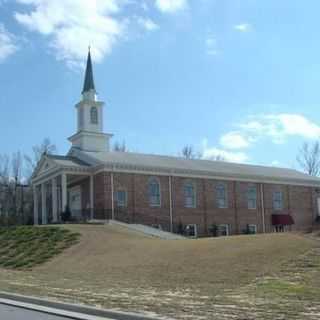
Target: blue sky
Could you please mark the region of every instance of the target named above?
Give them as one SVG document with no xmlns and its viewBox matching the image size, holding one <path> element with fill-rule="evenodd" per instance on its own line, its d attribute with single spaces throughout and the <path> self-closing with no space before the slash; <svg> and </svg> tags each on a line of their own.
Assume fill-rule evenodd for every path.
<svg viewBox="0 0 320 320">
<path fill-rule="evenodd" d="M 0 81 L 1 85 L 0 104 L 1 111 L 0 122 L 1 153 L 11 153 L 17 150 L 30 154 L 32 146 L 49 137 L 57 146 L 59 153 L 64 154 L 70 146 L 66 138 L 76 132 L 76 116 L 74 106 L 79 100 L 83 82 L 83 70 L 88 44 L 92 46 L 95 80 L 100 99 L 106 102 L 104 117 L 105 131 L 115 133 L 114 141 L 125 141 L 130 151 L 176 155 L 185 144 L 191 144 L 207 158 L 220 154 L 230 161 L 296 167 L 296 154 L 303 141 L 313 142 L 320 137 L 320 50 L 318 13 L 320 9 L 320 1 L 263 0 L 24 0 L 0 0 Z"/>
</svg>

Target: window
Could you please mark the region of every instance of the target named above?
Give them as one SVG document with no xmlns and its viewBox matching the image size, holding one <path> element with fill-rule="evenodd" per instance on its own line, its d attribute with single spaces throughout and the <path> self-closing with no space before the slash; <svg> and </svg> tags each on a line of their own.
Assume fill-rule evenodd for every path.
<svg viewBox="0 0 320 320">
<path fill-rule="evenodd" d="M 257 191 L 256 186 L 249 186 L 248 188 L 247 197 L 248 205 L 248 209 L 256 209 L 257 205 Z"/>
<path fill-rule="evenodd" d="M 185 235 L 191 237 L 195 237 L 195 239 L 198 235 L 197 229 L 197 225 L 195 224 L 189 224 L 187 225 L 186 226 L 185 231 Z"/>
<path fill-rule="evenodd" d="M 228 224 L 222 224 L 218 225 L 218 235 L 221 236 L 229 236 L 230 232 L 230 228 Z"/>
<path fill-rule="evenodd" d="M 253 224 L 248 224 L 247 227 L 247 233 L 250 234 L 256 234 L 257 232 L 257 226 Z"/>
<path fill-rule="evenodd" d="M 216 186 L 216 196 L 217 204 L 218 208 L 227 208 L 227 198 L 226 187 L 225 185 L 221 183 Z"/>
<path fill-rule="evenodd" d="M 157 178 L 152 178 L 149 180 L 148 187 L 148 192 L 149 202 L 150 206 L 160 206 L 160 200 L 161 202 L 160 196 L 161 198 L 160 191 L 160 184 Z"/>
<path fill-rule="evenodd" d="M 194 208 L 196 207 L 196 203 L 195 188 L 193 183 L 189 182 L 184 185 L 184 186 L 185 208 Z"/>
<path fill-rule="evenodd" d="M 117 206 L 120 207 L 126 207 L 127 205 L 127 194 L 125 190 L 119 190 L 116 192 L 116 196 L 115 199 L 116 197 Z"/>
<path fill-rule="evenodd" d="M 273 194 L 273 209 L 277 210 L 281 210 L 283 206 L 283 201 L 282 192 L 280 191 L 275 191 Z"/>
<path fill-rule="evenodd" d="M 79 116 L 79 127 L 80 127 L 82 128 L 84 124 L 84 111 L 82 107 L 81 106 L 78 114 Z"/>
<path fill-rule="evenodd" d="M 91 107 L 90 113 L 91 123 L 94 124 L 98 124 L 98 111 L 96 107 Z"/>
</svg>

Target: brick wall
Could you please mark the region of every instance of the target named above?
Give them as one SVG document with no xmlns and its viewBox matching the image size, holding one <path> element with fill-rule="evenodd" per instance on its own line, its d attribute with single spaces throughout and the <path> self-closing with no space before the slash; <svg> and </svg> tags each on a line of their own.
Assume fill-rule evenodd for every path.
<svg viewBox="0 0 320 320">
<path fill-rule="evenodd" d="M 180 177 L 172 177 L 172 200 L 173 222 L 176 229 L 179 223 L 185 224 L 197 224 L 199 235 L 207 235 L 211 225 L 229 224 L 231 234 L 241 234 L 246 230 L 249 223 L 257 226 L 257 232 L 263 232 L 262 213 L 260 191 L 261 185 L 257 183 L 250 183 L 235 181 L 225 181 L 209 179 L 191 179 Z M 169 176 L 153 176 L 140 174 L 114 173 L 114 191 L 123 190 L 127 191 L 127 206 L 120 209 L 114 201 L 115 219 L 129 223 L 139 223 L 148 225 L 159 224 L 166 230 L 170 230 Z M 314 188 L 271 184 L 262 184 L 264 202 L 266 232 L 273 232 L 273 227 L 271 221 L 272 214 L 291 214 L 295 222 L 291 229 L 296 230 L 308 229 L 313 225 L 317 214 L 316 203 L 317 195 Z M 101 219 L 111 218 L 111 173 L 103 172 L 94 176 L 95 212 L 95 217 Z M 151 177 L 155 177 L 160 181 L 161 197 L 161 205 L 157 207 L 150 207 L 148 196 L 148 182 Z M 196 208 L 185 208 L 184 184 L 192 181 L 196 190 Z M 222 183 L 226 186 L 227 194 L 227 208 L 218 208 L 216 197 L 216 187 L 218 183 Z M 257 205 L 255 209 L 248 209 L 247 191 L 249 186 L 255 186 L 257 191 Z M 273 205 L 273 191 L 282 191 L 283 199 L 283 206 L 281 210 L 274 210 Z"/>
</svg>

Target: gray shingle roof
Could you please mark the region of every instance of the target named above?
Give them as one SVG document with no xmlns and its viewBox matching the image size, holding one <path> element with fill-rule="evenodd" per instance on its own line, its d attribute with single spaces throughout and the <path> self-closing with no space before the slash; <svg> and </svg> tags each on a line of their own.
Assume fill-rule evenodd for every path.
<svg viewBox="0 0 320 320">
<path fill-rule="evenodd" d="M 115 164 L 132 167 L 137 167 L 156 168 L 169 171 L 175 170 L 187 173 L 188 172 L 193 174 L 198 173 L 202 175 L 206 174 L 232 178 L 241 177 L 244 179 L 262 179 L 260 180 L 270 179 L 278 181 L 296 181 L 302 184 L 305 183 L 307 184 L 320 185 L 320 178 L 314 177 L 308 175 L 293 169 L 243 164 L 218 161 L 204 160 L 191 160 L 178 157 L 124 152 L 85 152 L 81 151 L 80 154 L 82 153 L 100 163 L 111 164 Z"/>
<path fill-rule="evenodd" d="M 58 165 L 63 166 L 80 167 L 85 166 L 89 166 L 87 163 L 77 158 L 70 156 L 51 155 L 47 155 L 47 157 L 51 159 Z"/>
</svg>

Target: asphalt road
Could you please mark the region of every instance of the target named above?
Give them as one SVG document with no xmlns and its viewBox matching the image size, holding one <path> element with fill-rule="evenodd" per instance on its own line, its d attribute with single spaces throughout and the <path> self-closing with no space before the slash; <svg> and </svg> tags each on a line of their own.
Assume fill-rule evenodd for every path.
<svg viewBox="0 0 320 320">
<path fill-rule="evenodd" d="M 57 316 L 40 313 L 29 310 L 14 307 L 0 304 L 0 319 L 3 320 L 67 320 L 68 318 L 61 317 Z"/>
</svg>

